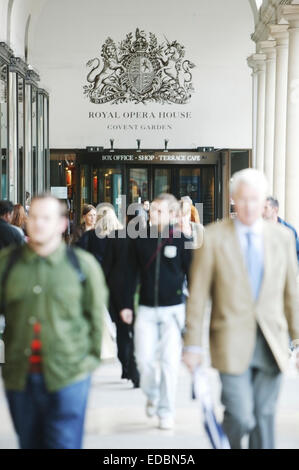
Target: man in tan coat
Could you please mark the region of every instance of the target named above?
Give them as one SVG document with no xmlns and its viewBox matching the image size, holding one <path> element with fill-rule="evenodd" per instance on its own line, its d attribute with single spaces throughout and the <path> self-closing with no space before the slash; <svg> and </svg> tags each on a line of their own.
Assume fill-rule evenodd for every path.
<svg viewBox="0 0 299 470">
<path fill-rule="evenodd" d="M 191 371 L 203 361 L 202 347 L 203 323 L 207 300 L 211 296 L 212 306 L 210 329 L 210 349 L 212 364 L 219 371 L 222 384 L 222 402 L 225 408 L 223 427 L 229 439 L 232 448 L 242 448 L 241 438 L 249 433 L 249 448 L 274 448 L 274 415 L 282 374 L 288 364 L 289 354 L 288 350 L 289 332 L 293 341 L 299 338 L 298 286 L 296 282 L 297 264 L 295 246 L 293 234 L 285 227 L 268 223 L 262 219 L 267 188 L 267 184 L 263 174 L 251 168 L 235 174 L 231 190 L 237 213 L 236 220 L 227 220 L 214 224 L 207 228 L 203 247 L 196 252 L 191 271 L 191 281 L 190 296 L 187 308 L 187 324 L 185 343 L 184 361 Z"/>
</svg>

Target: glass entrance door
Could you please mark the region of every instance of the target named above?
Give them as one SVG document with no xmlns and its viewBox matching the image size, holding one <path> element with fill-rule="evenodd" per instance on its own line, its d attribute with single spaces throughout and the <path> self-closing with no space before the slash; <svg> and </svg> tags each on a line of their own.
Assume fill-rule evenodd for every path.
<svg viewBox="0 0 299 470">
<path fill-rule="evenodd" d="M 84 203 L 91 203 L 95 205 L 104 202 L 109 202 L 114 206 L 116 213 L 120 213 L 122 200 L 121 195 L 126 195 L 126 205 L 147 200 L 151 201 L 161 193 L 172 193 L 179 199 L 184 196 L 190 196 L 194 204 L 198 203 L 202 205 L 199 209 L 201 221 L 204 225 L 215 221 L 218 216 L 217 212 L 216 187 L 218 188 L 218 177 L 215 165 L 145 165 L 128 165 L 122 164 L 106 166 L 99 166 L 97 162 L 89 163 L 84 163 L 80 167 L 81 202 L 79 206 L 81 210 Z"/>
<path fill-rule="evenodd" d="M 141 202 L 143 200 L 148 200 L 149 196 L 149 173 L 148 168 L 142 167 L 138 168 L 134 168 L 130 167 L 129 170 L 129 204 Z"/>
<path fill-rule="evenodd" d="M 6 63 L 2 63 L 0 58 L 0 154 L 1 158 L 0 163 L 0 195 L 1 199 L 8 199 L 8 134 L 8 71 L 8 67 Z"/>
<path fill-rule="evenodd" d="M 122 186 L 122 177 L 121 168 L 95 168 L 93 171 L 93 179 L 92 184 L 93 194 L 92 199 L 94 206 L 102 202 L 107 202 L 113 205 L 117 211 L 119 198 L 121 196 Z"/>
<path fill-rule="evenodd" d="M 215 192 L 215 165 L 203 165 L 199 166 L 190 165 L 186 166 L 172 166 L 167 167 L 155 166 L 153 168 L 152 177 L 153 199 L 162 193 L 172 193 L 179 199 L 184 196 L 189 196 L 192 200 L 194 204 L 200 204 L 199 209 L 202 224 L 207 224 L 212 222 L 216 219 Z"/>
<path fill-rule="evenodd" d="M 96 206 L 100 203 L 107 202 L 113 205 L 117 214 L 119 213 L 121 201 L 122 187 L 122 171 L 120 167 L 107 168 L 103 167 L 99 168 L 95 166 L 85 165 L 81 165 L 80 179 L 81 189 L 81 206 L 86 203 L 90 203 Z"/>
<path fill-rule="evenodd" d="M 171 168 L 164 168 L 156 167 L 155 169 L 154 167 L 153 178 L 153 184 L 154 188 L 153 193 L 154 198 L 158 196 L 159 194 L 164 193 L 169 193 L 171 192 L 172 172 Z"/>
<path fill-rule="evenodd" d="M 178 169 L 178 197 L 188 196 L 193 200 L 193 204 L 200 203 L 202 204 L 201 211 L 202 216 L 200 221 L 205 225 L 214 221 L 215 219 L 215 166 L 207 166 L 195 167 L 189 166 Z"/>
</svg>

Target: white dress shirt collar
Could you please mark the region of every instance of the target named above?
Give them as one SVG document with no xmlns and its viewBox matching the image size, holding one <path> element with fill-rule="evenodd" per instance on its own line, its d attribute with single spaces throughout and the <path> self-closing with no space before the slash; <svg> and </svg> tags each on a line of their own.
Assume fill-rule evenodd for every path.
<svg viewBox="0 0 299 470">
<path fill-rule="evenodd" d="M 261 235 L 263 231 L 263 219 L 261 218 L 258 219 L 250 226 L 243 224 L 237 217 L 235 220 L 235 225 L 237 229 L 237 230 L 240 234 L 244 235 L 249 231 L 257 235 Z"/>
</svg>

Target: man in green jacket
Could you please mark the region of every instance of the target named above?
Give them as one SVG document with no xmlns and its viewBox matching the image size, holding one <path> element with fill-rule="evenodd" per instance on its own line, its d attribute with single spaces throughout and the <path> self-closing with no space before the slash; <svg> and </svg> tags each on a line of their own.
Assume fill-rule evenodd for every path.
<svg viewBox="0 0 299 470">
<path fill-rule="evenodd" d="M 103 274 L 99 265 L 91 255 L 77 248 L 70 252 L 62 239 L 62 235 L 67 225 L 65 210 L 60 201 L 50 195 L 45 194 L 32 199 L 27 226 L 30 243 L 20 248 L 17 258 L 7 275 L 7 266 L 11 261 L 14 248 L 7 248 L 0 253 L 0 296 L 6 324 L 3 338 L 5 346 L 5 363 L 2 370 L 6 394 L 11 415 L 21 448 L 81 448 L 84 422 L 91 372 L 98 367 L 100 360 L 103 313 L 104 306 L 107 301 L 107 290 Z"/>
</svg>

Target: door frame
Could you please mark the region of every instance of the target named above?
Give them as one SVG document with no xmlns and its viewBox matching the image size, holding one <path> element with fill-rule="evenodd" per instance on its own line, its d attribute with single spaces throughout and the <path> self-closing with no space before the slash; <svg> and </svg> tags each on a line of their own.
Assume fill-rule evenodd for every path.
<svg viewBox="0 0 299 470">
<path fill-rule="evenodd" d="M 139 164 L 126 164 L 124 170 L 126 173 L 126 177 L 122 180 L 126 182 L 126 189 L 124 194 L 128 195 L 130 169 L 135 168 L 144 168 L 148 170 L 148 197 L 149 201 L 152 201 L 154 197 L 155 171 L 157 169 L 166 169 L 170 170 L 170 191 L 178 200 L 180 196 L 179 191 L 179 171 L 182 169 L 191 169 L 197 168 L 201 169 L 206 168 L 213 168 L 214 186 L 214 219 L 215 221 L 222 217 L 222 178 L 222 169 L 221 160 L 219 160 L 218 164 L 181 165 L 153 164 L 149 165 Z M 127 207 L 129 203 L 129 199 L 127 199 Z"/>
<path fill-rule="evenodd" d="M 76 166 L 77 170 L 76 175 L 77 190 L 76 199 L 76 221 L 80 221 L 81 197 L 81 191 L 80 178 L 82 165 L 86 165 L 90 166 L 90 186 L 92 189 L 92 171 L 93 167 L 110 168 L 116 166 L 120 167 L 122 176 L 122 194 L 128 194 L 129 184 L 129 172 L 130 168 L 147 168 L 148 172 L 148 196 L 149 200 L 153 200 L 154 190 L 154 172 L 155 168 L 166 168 L 171 170 L 171 190 L 177 198 L 179 194 L 178 185 L 178 170 L 183 167 L 187 168 L 191 167 L 195 167 L 199 168 L 208 166 L 214 168 L 215 187 L 214 202 L 214 206 L 215 220 L 222 216 L 222 208 L 221 191 L 223 191 L 222 168 L 223 163 L 221 152 L 218 151 L 203 153 L 192 150 L 168 151 L 165 155 L 177 152 L 182 153 L 186 152 L 190 154 L 201 155 L 203 161 L 195 163 L 195 161 L 188 163 L 184 162 L 164 163 L 157 163 L 154 161 L 150 163 L 133 161 L 132 162 L 114 161 L 102 161 L 102 154 L 108 154 L 110 151 L 101 151 L 94 153 L 89 153 L 85 150 L 79 150 L 77 157 Z M 127 154 L 138 154 L 137 151 L 130 150 L 114 151 L 112 155 Z M 150 150 L 149 153 L 156 154 L 165 154 L 161 151 L 155 150 Z"/>
</svg>

